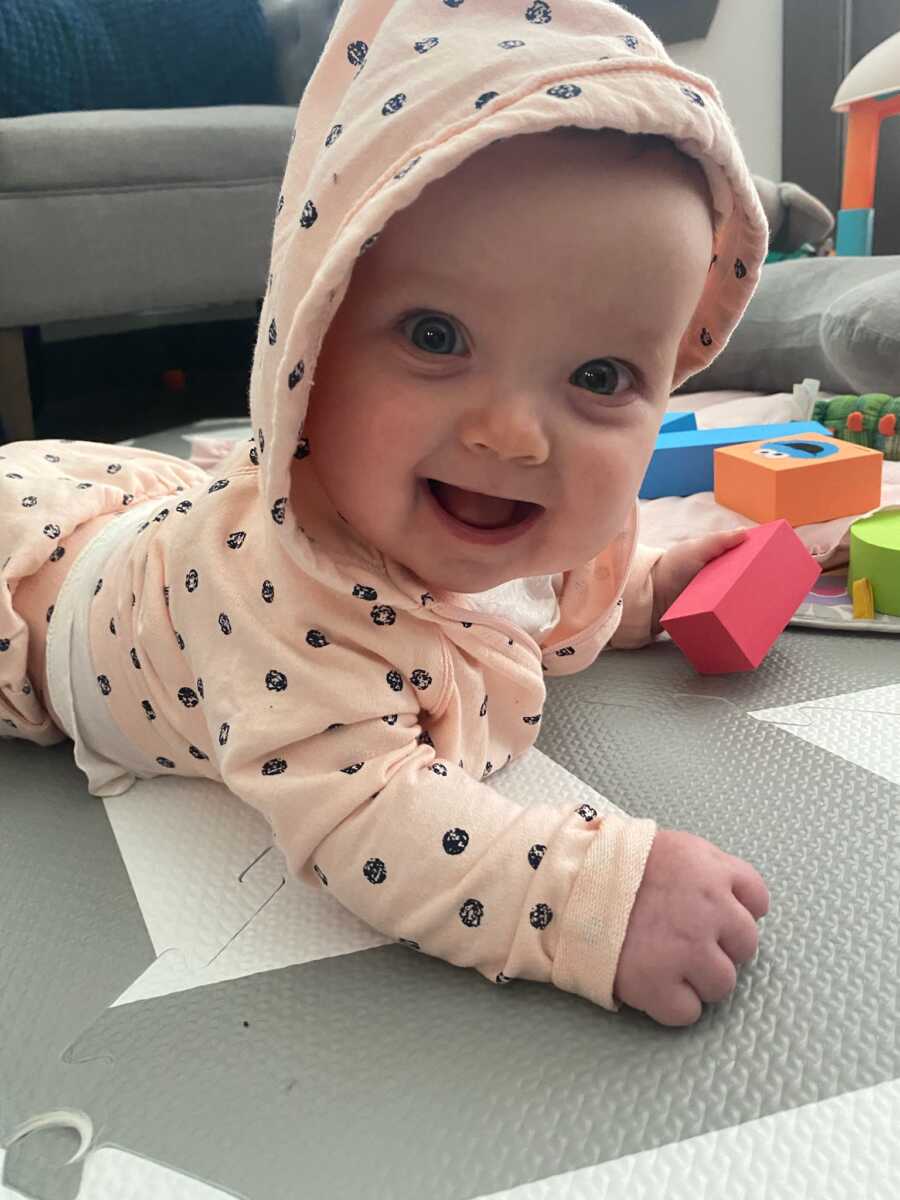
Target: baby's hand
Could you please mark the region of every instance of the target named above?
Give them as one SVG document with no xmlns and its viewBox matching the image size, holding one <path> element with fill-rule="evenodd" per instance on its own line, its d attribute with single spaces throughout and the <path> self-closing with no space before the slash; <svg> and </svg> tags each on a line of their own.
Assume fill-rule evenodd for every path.
<svg viewBox="0 0 900 1200">
<path fill-rule="evenodd" d="M 657 831 L 630 917 L 618 965 L 614 987 L 615 998 L 670 1027 L 694 1024 L 702 1014 L 702 1001 L 717 1002 L 726 998 L 736 987 L 736 965 L 750 960 L 759 948 L 756 921 L 769 912 L 769 894 L 763 879 L 750 863 L 724 852 L 706 840 L 684 831 Z"/>
<path fill-rule="evenodd" d="M 652 571 L 654 598 L 651 631 L 653 638 L 661 632 L 660 618 L 701 569 L 711 560 L 742 542 L 751 526 L 743 526 L 729 531 L 713 533 L 677 544 L 666 551 L 656 563 Z"/>
</svg>

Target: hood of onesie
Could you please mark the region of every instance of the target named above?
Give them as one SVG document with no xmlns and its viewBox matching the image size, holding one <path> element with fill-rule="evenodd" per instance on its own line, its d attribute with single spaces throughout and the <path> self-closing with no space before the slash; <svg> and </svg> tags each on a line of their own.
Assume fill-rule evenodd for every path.
<svg viewBox="0 0 900 1200">
<path fill-rule="evenodd" d="M 249 447 L 269 530 L 281 550 L 324 583 L 343 588 L 347 580 L 290 507 L 292 461 L 314 453 L 302 431 L 320 346 L 348 287 L 355 261 L 372 246 L 391 215 L 413 203 L 426 185 L 498 139 L 570 125 L 664 135 L 702 165 L 709 183 L 715 212 L 714 253 L 704 292 L 679 348 L 672 389 L 720 354 L 755 290 L 768 247 L 768 224 L 732 125 L 712 82 L 675 64 L 649 26 L 619 5 L 601 0 L 503 0 L 344 0 L 299 107 L 274 223 L 270 271 L 254 355 L 250 387 L 250 408 L 254 434 Z M 355 552 L 384 567 L 382 557 L 356 540 Z"/>
</svg>

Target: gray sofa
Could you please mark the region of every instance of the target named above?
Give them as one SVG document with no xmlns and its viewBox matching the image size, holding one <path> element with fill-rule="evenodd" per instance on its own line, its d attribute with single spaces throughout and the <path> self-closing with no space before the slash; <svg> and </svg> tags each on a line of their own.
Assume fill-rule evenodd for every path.
<svg viewBox="0 0 900 1200">
<path fill-rule="evenodd" d="M 297 105 L 331 27 L 341 0 L 261 0 L 275 40 L 279 90 L 283 104 L 271 105 L 68 112 L 0 119 L 0 415 L 8 440 L 34 436 L 28 363 L 39 351 L 41 328 L 65 322 L 69 336 L 78 336 L 78 322 L 256 302 L 264 293 L 272 225 Z"/>
<path fill-rule="evenodd" d="M 76 337 L 119 328 L 182 319 L 214 319 L 244 305 L 243 315 L 253 315 L 265 289 L 274 214 L 297 105 L 340 7 L 340 0 L 260 0 L 273 36 L 280 104 L 64 112 L 0 119 L 0 421 L 8 441 L 34 436 L 30 376 L 39 360 L 41 337 Z M 833 214 L 801 188 L 754 177 L 770 223 L 772 247 L 785 251 L 823 240 L 833 227 Z"/>
</svg>

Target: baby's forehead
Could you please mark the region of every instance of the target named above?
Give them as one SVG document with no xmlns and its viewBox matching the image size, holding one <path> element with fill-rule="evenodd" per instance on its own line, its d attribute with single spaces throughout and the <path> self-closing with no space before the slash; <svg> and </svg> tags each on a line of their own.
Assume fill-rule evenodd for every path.
<svg viewBox="0 0 900 1200">
<path fill-rule="evenodd" d="M 695 183 L 681 181 L 673 164 L 680 156 L 664 139 L 635 145 L 635 138 L 597 139 L 616 158 L 618 169 L 598 171 L 593 163 L 587 177 L 569 172 L 569 163 L 594 151 L 594 131 L 578 131 L 575 136 L 526 135 L 490 144 L 437 180 L 427 184 L 411 204 L 390 216 L 373 248 L 355 266 L 354 275 L 367 303 L 435 306 L 439 310 L 481 318 L 489 308 L 515 316 L 525 305 L 531 312 L 552 303 L 583 322 L 644 328 L 646 314 L 634 310 L 652 310 L 652 325 L 658 329 L 666 306 L 679 303 L 683 290 L 679 275 L 704 282 L 711 254 L 713 226 Z M 534 146 L 541 157 L 530 162 L 542 168 L 535 172 L 510 171 L 508 157 L 516 142 Z"/>
<path fill-rule="evenodd" d="M 495 140 L 479 148 L 440 178 L 449 183 L 480 171 L 511 168 L 544 170 L 565 166 L 567 172 L 597 169 L 607 172 L 637 166 L 642 168 L 652 165 L 673 173 L 696 171 L 703 175 L 699 160 L 681 150 L 672 139 L 658 134 L 630 133 L 609 127 L 596 129 L 579 126 L 558 126 L 547 130 L 529 132 Z"/>
<path fill-rule="evenodd" d="M 711 192 L 702 164 L 666 138 L 658 135 L 626 134 L 617 130 L 563 126 L 540 132 L 498 139 L 475 151 L 440 177 L 429 181 L 412 203 L 392 215 L 386 227 L 395 237 L 404 231 L 439 251 L 442 228 L 478 236 L 481 226 L 490 218 L 506 220 L 512 230 L 529 213 L 552 218 L 557 212 L 576 214 L 581 206 L 597 211 L 611 194 L 634 194 L 635 188 L 651 198 L 656 194 L 659 208 L 689 192 L 703 197 L 712 228 L 715 224 Z"/>
</svg>

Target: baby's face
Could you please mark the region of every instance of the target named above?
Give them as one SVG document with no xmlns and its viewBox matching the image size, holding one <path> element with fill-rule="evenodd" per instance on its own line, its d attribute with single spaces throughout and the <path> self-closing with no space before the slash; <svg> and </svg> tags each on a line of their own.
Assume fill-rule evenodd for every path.
<svg viewBox="0 0 900 1200">
<path fill-rule="evenodd" d="M 302 469 L 313 468 L 336 510 L 367 540 L 432 586 L 469 594 L 516 578 L 554 573 L 585 564 L 623 529 L 645 471 L 668 399 L 679 342 L 700 298 L 712 254 L 712 226 L 704 193 L 667 152 L 650 151 L 637 158 L 631 142 L 584 140 L 561 130 L 494 143 L 424 190 L 415 203 L 392 218 L 373 247 L 357 262 L 349 289 L 327 333 L 315 372 L 305 430 L 311 449 Z M 427 480 L 432 478 L 471 492 L 530 501 L 542 509 L 536 521 L 502 543 L 471 541 L 437 511 Z M 482 507 L 477 498 L 456 495 L 456 512 L 478 525 L 508 516 Z"/>
</svg>

